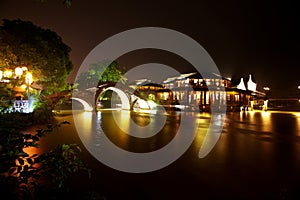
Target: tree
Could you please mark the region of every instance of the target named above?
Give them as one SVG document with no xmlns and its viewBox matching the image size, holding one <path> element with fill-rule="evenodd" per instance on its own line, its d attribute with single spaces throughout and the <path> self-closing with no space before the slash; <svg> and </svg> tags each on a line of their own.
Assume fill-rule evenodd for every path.
<svg viewBox="0 0 300 200">
<path fill-rule="evenodd" d="M 68 185 L 67 180 L 73 175 L 79 172 L 87 172 L 90 177 L 91 172 L 80 158 L 79 155 L 81 150 L 77 144 L 60 144 L 51 151 L 39 154 L 29 154 L 25 152 L 25 148 L 38 148 L 40 139 L 62 125 L 71 123 L 64 121 L 54 125 L 48 125 L 46 129 L 38 129 L 35 134 L 24 133 L 24 128 L 29 128 L 25 126 L 30 124 L 30 118 L 24 116 L 20 113 L 4 113 L 0 111 L 0 192 L 1 196 L 10 199 L 41 199 L 46 197 L 50 199 L 57 199 L 64 193 L 68 193 Z"/>
<path fill-rule="evenodd" d="M 71 48 L 64 44 L 61 37 L 60 37 L 53 31 L 39 27 L 28 21 L 16 20 L 10 20 L 4 19 L 3 24 L 0 28 L 0 70 L 13 69 L 20 66 L 25 66 L 29 69 L 33 76 L 34 81 L 43 88 L 43 94 L 47 95 L 65 90 L 68 86 L 66 78 L 73 68 L 73 65 L 69 57 L 69 55 Z"/>
<path fill-rule="evenodd" d="M 124 72 L 120 69 L 118 63 L 115 61 L 112 62 L 108 60 L 104 60 L 95 64 L 93 64 L 89 66 L 89 70 L 80 74 L 77 81 L 79 90 L 80 89 L 86 89 L 91 87 L 95 87 L 100 82 L 116 82 L 120 81 L 124 83 L 126 80 L 124 76 L 123 77 Z"/>
</svg>

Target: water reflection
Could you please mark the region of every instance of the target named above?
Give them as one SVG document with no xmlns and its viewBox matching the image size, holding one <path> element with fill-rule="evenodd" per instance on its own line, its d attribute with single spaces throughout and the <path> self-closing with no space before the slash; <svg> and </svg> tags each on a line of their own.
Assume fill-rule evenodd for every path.
<svg viewBox="0 0 300 200">
<path fill-rule="evenodd" d="M 169 113 L 166 117 L 166 122 L 163 128 L 155 135 L 148 138 L 139 138 L 131 136 L 119 128 L 111 111 L 105 111 L 96 113 L 89 112 L 76 114 L 80 123 L 75 125 L 81 126 L 84 131 L 83 139 L 98 149 L 102 148 L 103 133 L 110 141 L 121 149 L 135 153 L 151 153 L 163 148 L 172 142 L 174 151 L 181 146 L 180 137 L 176 137 L 180 128 L 180 122 L 182 118 L 191 123 L 196 123 L 196 135 L 188 151 L 173 164 L 158 173 L 160 178 L 165 172 L 170 174 L 165 179 L 172 179 L 179 172 L 186 175 L 179 175 L 184 178 L 185 182 L 189 182 L 192 176 L 192 184 L 210 185 L 213 188 L 217 187 L 219 189 L 225 187 L 228 189 L 239 187 L 248 188 L 250 184 L 256 190 L 266 191 L 264 190 L 272 191 L 281 184 L 296 183 L 300 180 L 298 173 L 300 165 L 299 113 L 289 112 L 267 112 L 255 111 L 239 113 L 227 113 L 225 118 L 223 131 L 219 139 L 214 147 L 206 157 L 199 159 L 198 154 L 200 150 L 204 145 L 205 137 L 210 135 L 208 132 L 210 123 L 213 119 L 209 113 L 183 113 L 179 112 Z M 52 147 L 54 142 L 69 143 L 74 142 L 73 138 L 77 136 L 75 128 L 71 126 L 63 126 L 53 135 L 51 134 L 45 138 Z M 147 124 L 150 118 L 154 120 L 159 119 L 145 114 L 140 115 L 136 113 L 129 116 L 135 121 Z M 157 163 L 157 159 L 164 159 L 164 156 L 171 157 L 167 153 L 160 157 L 156 154 L 152 161 Z M 120 111 L 118 118 L 120 120 L 131 112 L 125 111 Z M 72 116 L 60 117 L 59 120 L 66 120 L 72 122 Z M 222 123 L 218 116 L 214 119 L 214 123 L 218 126 Z M 191 133 L 191 129 L 182 129 L 183 135 Z M 121 157 L 116 159 L 116 162 L 125 161 L 129 161 Z M 107 181 L 109 181 L 111 174 L 115 176 L 116 171 L 113 169 Z M 122 122 L 124 126 L 128 125 L 128 120 Z M 156 180 L 153 178 L 151 183 L 154 184 Z M 150 176 L 146 176 L 144 184 Z M 114 190 L 114 184 L 118 184 L 113 182 L 112 187 Z M 219 188 L 217 181 L 221 182 Z M 172 185 L 172 180 L 167 184 Z M 85 155 L 91 155 L 87 151 Z M 163 188 L 163 183 L 159 185 Z M 127 153 L 122 156 L 126 157 Z M 75 141 L 77 143 L 81 141 Z"/>
<path fill-rule="evenodd" d="M 93 123 L 93 118 L 95 118 L 101 122 L 101 116 L 99 119 L 99 116 L 95 117 L 95 114 L 92 112 L 83 112 L 79 113 L 75 113 L 74 116 L 80 116 L 79 121 L 74 120 L 74 124 L 76 128 L 82 130 L 80 135 L 79 136 L 82 142 L 85 143 L 89 143 L 93 142 L 93 127 L 97 128 L 98 125 L 99 127 L 99 123 Z M 79 118 L 74 118 L 77 119 Z"/>
<path fill-rule="evenodd" d="M 203 153 L 205 148 L 209 146 L 213 147 L 220 136 L 221 131 L 225 134 L 249 134 L 263 141 L 271 141 L 277 138 L 278 135 L 283 134 L 299 136 L 300 118 L 299 113 L 285 113 L 253 111 L 234 113 L 227 113 L 226 117 L 217 115 L 212 117 L 209 113 L 173 113 L 163 117 L 155 115 L 131 113 L 130 111 L 119 111 L 112 113 L 112 111 L 103 111 L 96 114 L 91 112 L 78 113 L 77 120 L 75 124 L 78 129 L 84 130 L 80 137 L 83 142 L 89 143 L 99 141 L 97 144 L 99 147 L 101 134 L 105 134 L 112 142 L 121 148 L 133 152 L 149 152 L 157 150 L 165 146 L 173 140 L 180 128 L 182 116 L 191 124 L 195 124 L 197 128 L 195 138 L 195 144 L 198 148 L 202 148 L 202 157 L 207 154 Z M 133 128 L 133 123 L 137 123 L 140 129 Z M 149 130 L 154 130 L 153 133 L 148 133 Z M 136 134 L 128 134 L 133 131 Z M 208 126 L 212 120 L 211 127 Z M 211 151 L 207 148 L 206 152 Z M 219 130 L 224 126 L 223 130 Z M 146 127 L 149 129 L 142 129 Z"/>
<path fill-rule="evenodd" d="M 197 126 L 194 116 L 186 113 L 173 113 L 169 115 L 159 115 L 143 114 L 126 111 L 106 111 L 101 113 L 101 117 L 97 116 L 93 113 L 88 116 L 84 114 L 78 114 L 74 115 L 76 128 L 83 143 L 90 153 L 100 161 L 109 166 L 122 171 L 139 172 L 143 172 L 150 171 L 164 167 L 176 160 L 187 150 L 193 141 L 196 133 Z M 145 126 L 139 126 L 131 122 L 137 121 L 141 124 L 145 123 Z M 151 123 L 146 122 L 150 119 Z M 88 128 L 91 123 L 93 125 Z M 91 135 L 87 137 L 87 133 Z M 97 121 L 100 118 L 101 122 Z M 129 131 L 129 133 L 124 131 Z"/>
<path fill-rule="evenodd" d="M 112 110 L 112 112 L 114 120 L 119 128 L 125 133 L 138 138 L 148 138 L 153 136 L 160 132 L 162 128 L 163 128 L 166 121 L 166 115 L 162 114 L 143 113 L 124 110 Z"/>
<path fill-rule="evenodd" d="M 199 154 L 198 153 L 199 158 L 203 158 L 210 152 L 217 142 L 222 132 L 222 130 L 225 118 L 225 114 L 221 114 L 217 113 L 218 114 L 213 114 L 211 117 L 210 125 L 208 129 L 203 142 L 200 149 Z M 197 134 L 199 135 L 200 133 L 198 132 Z"/>
<path fill-rule="evenodd" d="M 206 157 L 199 159 L 198 154 L 204 142 L 212 117 L 207 113 L 171 113 L 167 116 L 165 125 L 156 135 L 148 138 L 138 138 L 127 134 L 117 126 L 110 110 L 91 114 L 80 113 L 76 114 L 85 132 L 84 138 L 96 148 L 101 148 L 102 135 L 105 134 L 111 142 L 120 148 L 135 153 L 148 153 L 161 149 L 173 141 L 175 150 L 180 144 L 180 138 L 176 138 L 180 125 L 180 121 L 182 117 L 191 122 L 197 123 L 196 135 L 189 149 L 175 162 L 162 170 L 138 175 L 134 174 L 120 173 L 103 165 L 95 159 L 90 165 L 98 174 L 97 178 L 93 179 L 93 184 L 98 182 L 100 188 L 102 183 L 107 184 L 111 191 L 123 191 L 124 187 L 128 189 L 133 185 L 138 186 L 150 196 L 154 193 L 158 198 L 167 188 L 176 200 L 178 194 L 188 193 L 195 196 L 199 195 L 199 187 L 204 197 L 224 197 L 242 197 L 238 199 L 279 199 L 280 187 L 286 187 L 289 191 L 293 187 L 298 188 L 300 177 L 298 172 L 300 168 L 300 113 L 292 112 L 273 112 L 250 111 L 238 113 L 226 113 L 222 134 L 214 147 Z M 75 142 L 80 143 L 73 138 L 78 137 L 74 126 L 62 126 L 58 134 L 46 136 L 47 143 L 61 142 L 68 143 Z M 143 115 L 135 115 L 130 116 L 141 123 L 144 118 L 146 125 L 151 116 Z M 83 148 L 86 160 L 90 161 L 91 154 Z M 61 120 L 67 120 L 72 122 L 72 116 L 58 118 Z M 188 134 L 191 130 L 184 129 L 183 133 Z M 127 160 L 120 157 L 116 162 Z M 126 127 L 128 120 L 121 123 Z M 221 191 L 219 195 L 212 191 Z M 178 178 L 183 183 L 178 185 Z"/>
</svg>

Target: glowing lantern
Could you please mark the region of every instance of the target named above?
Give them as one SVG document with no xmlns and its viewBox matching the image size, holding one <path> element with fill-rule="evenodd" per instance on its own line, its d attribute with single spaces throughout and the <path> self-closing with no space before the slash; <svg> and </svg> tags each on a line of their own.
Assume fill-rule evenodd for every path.
<svg viewBox="0 0 300 200">
<path fill-rule="evenodd" d="M 13 74 L 12 70 L 7 70 L 5 71 L 4 72 L 4 77 L 9 78 L 11 78 Z"/>
<path fill-rule="evenodd" d="M 21 67 L 17 67 L 16 69 L 15 67 L 15 74 L 18 78 L 19 77 L 23 74 L 23 71 Z"/>
<path fill-rule="evenodd" d="M 26 81 L 28 85 L 29 83 L 29 85 L 33 82 L 32 77 L 32 75 L 29 71 L 26 75 Z"/>
</svg>

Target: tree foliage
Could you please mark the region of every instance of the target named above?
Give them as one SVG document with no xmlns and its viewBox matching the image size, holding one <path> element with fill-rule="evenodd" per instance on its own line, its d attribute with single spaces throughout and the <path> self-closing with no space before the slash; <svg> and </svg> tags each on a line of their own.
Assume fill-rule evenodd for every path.
<svg viewBox="0 0 300 200">
<path fill-rule="evenodd" d="M 13 69 L 20 66 L 27 66 L 27 67 L 33 75 L 33 80 L 43 88 L 43 94 L 47 95 L 65 90 L 67 86 L 66 78 L 73 68 L 73 64 L 69 58 L 69 54 L 71 50 L 67 45 L 63 43 L 62 38 L 60 37 L 53 31 L 39 27 L 28 21 L 16 20 L 10 20 L 4 19 L 3 24 L 0 28 L 0 70 Z"/>
<path fill-rule="evenodd" d="M 74 144 L 61 144 L 49 152 L 38 154 L 29 154 L 24 151 L 27 148 L 38 148 L 40 139 L 50 133 L 51 133 L 54 128 L 59 127 L 64 124 L 69 124 L 69 122 L 64 121 L 54 125 L 49 125 L 44 129 L 37 130 L 35 134 L 26 134 L 21 131 L 22 127 L 17 125 L 26 124 L 26 119 L 24 122 L 24 117 L 19 113 L 9 113 L 11 114 L 0 113 L 0 181 L 0 192 L 1 196 L 11 199 L 37 199 L 40 195 L 43 199 L 52 197 L 54 199 L 59 197 L 57 195 L 67 192 L 67 181 L 70 176 L 80 171 L 85 171 L 90 175 L 90 171 L 79 157 L 80 149 L 78 145 Z"/>
<path fill-rule="evenodd" d="M 120 68 L 117 62 L 115 61 L 104 60 L 95 64 L 90 65 L 88 71 L 84 72 L 80 74 L 77 80 L 78 88 L 81 89 L 86 89 L 91 87 L 95 87 L 100 82 L 119 82 L 117 81 L 125 82 L 126 80 L 124 76 L 123 77 L 124 73 Z"/>
</svg>

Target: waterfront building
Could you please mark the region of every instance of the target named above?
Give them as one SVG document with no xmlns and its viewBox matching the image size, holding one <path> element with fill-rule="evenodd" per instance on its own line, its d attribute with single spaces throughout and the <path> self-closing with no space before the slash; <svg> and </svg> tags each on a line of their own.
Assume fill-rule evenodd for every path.
<svg viewBox="0 0 300 200">
<path fill-rule="evenodd" d="M 202 111 L 210 111 L 212 105 L 217 100 L 221 110 L 222 105 L 229 111 L 247 110 L 257 108 L 264 105 L 264 99 L 265 95 L 263 92 L 257 91 L 257 84 L 253 82 L 251 75 L 249 75 L 249 79 L 246 86 L 242 77 L 238 85 L 232 85 L 231 80 L 220 76 L 220 75 L 212 73 L 204 76 L 197 72 L 192 73 L 181 74 L 179 77 L 169 77 L 161 84 L 155 84 L 148 80 L 145 80 L 131 87 L 140 92 L 143 98 L 154 100 L 162 105 L 181 105 L 183 109 L 189 109 L 193 110 L 198 108 Z"/>
</svg>

